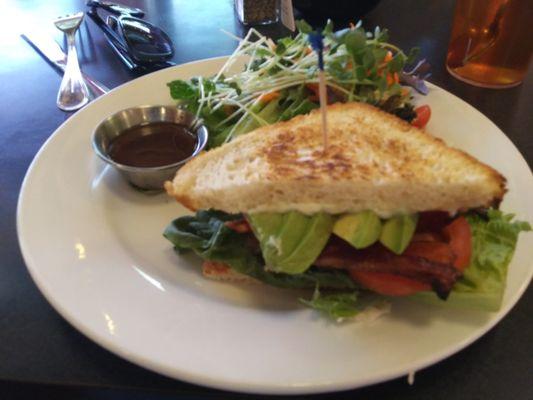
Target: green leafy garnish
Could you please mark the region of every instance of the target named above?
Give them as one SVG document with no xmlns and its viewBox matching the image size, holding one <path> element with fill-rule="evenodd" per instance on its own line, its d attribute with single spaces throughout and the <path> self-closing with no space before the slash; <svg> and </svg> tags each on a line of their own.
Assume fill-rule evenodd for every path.
<svg viewBox="0 0 533 400">
<path fill-rule="evenodd" d="M 192 103 L 197 101 L 199 94 L 197 88 L 190 83 L 182 80 L 176 80 L 167 84 L 170 90 L 171 98 L 178 99 Z"/>
<path fill-rule="evenodd" d="M 305 114 L 318 107 L 318 99 L 312 85 L 317 85 L 318 79 L 317 56 L 310 48 L 307 35 L 313 30 L 305 21 L 297 21 L 299 32 L 294 38 L 282 38 L 275 43 L 252 28 L 216 76 L 209 78 L 194 78 L 189 82 L 178 80 L 168 83 L 171 96 L 187 109 L 203 120 L 209 131 L 208 148 L 216 147 L 256 128 L 292 118 L 297 115 Z M 417 51 L 411 50 L 407 55 L 399 48 L 387 42 L 388 34 L 386 30 L 376 29 L 372 32 L 367 32 L 359 26 L 337 33 L 333 33 L 333 24 L 329 21 L 323 31 L 325 48 L 323 52 L 329 100 L 333 102 L 360 101 L 372 104 L 409 121 L 415 117 L 410 100 L 410 92 L 403 89 L 397 82 L 397 73 L 403 69 L 404 65 L 415 57 Z M 247 58 L 247 63 L 241 72 L 226 76 L 232 64 L 242 57 Z"/>
<path fill-rule="evenodd" d="M 359 313 L 358 300 L 357 291 L 345 292 L 340 292 L 324 294 L 320 292 L 318 287 L 316 287 L 314 292 L 312 298 L 308 300 L 300 298 L 300 301 L 304 304 L 336 320 L 353 317 Z"/>
</svg>

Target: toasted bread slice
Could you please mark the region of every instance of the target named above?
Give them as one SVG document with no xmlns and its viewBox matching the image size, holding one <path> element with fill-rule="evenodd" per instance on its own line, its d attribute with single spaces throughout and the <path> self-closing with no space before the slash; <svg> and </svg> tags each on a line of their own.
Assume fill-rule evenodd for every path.
<svg viewBox="0 0 533 400">
<path fill-rule="evenodd" d="M 401 120 L 372 106 L 360 103 L 338 104 L 328 106 L 328 148 L 324 153 L 319 111 L 283 122 L 260 128 L 225 145 L 202 154 L 179 170 L 173 182 L 166 182 L 166 191 L 191 210 L 214 208 L 230 213 L 281 212 L 293 210 L 309 214 L 323 211 L 332 214 L 372 210 L 382 217 L 387 217 L 395 214 L 437 210 L 453 213 L 460 210 L 498 205 L 505 192 L 505 178 L 496 171 L 462 151 L 447 146 L 444 142 Z"/>
<path fill-rule="evenodd" d="M 215 280 L 220 281 L 234 282 L 251 284 L 252 283 L 258 283 L 260 282 L 246 275 L 240 273 L 234 270 L 226 264 L 217 262 L 208 261 L 204 261 L 202 265 L 202 272 L 205 277 Z"/>
</svg>

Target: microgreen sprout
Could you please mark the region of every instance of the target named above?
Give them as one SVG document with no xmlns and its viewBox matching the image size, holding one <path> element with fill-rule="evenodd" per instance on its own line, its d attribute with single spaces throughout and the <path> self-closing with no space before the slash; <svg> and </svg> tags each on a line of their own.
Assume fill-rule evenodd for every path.
<svg viewBox="0 0 533 400">
<path fill-rule="evenodd" d="M 294 38 L 282 38 L 275 43 L 252 27 L 239 42 L 237 48 L 213 78 L 195 78 L 188 82 L 178 80 L 169 83 L 171 95 L 205 122 L 210 131 L 209 147 L 215 147 L 253 129 L 304 113 L 318 107 L 317 85 L 318 81 L 318 63 L 316 52 L 312 51 L 307 36 L 313 29 L 302 20 L 297 23 L 299 31 Z M 324 47 L 323 56 L 325 81 L 328 88 L 328 102 L 363 101 L 377 106 L 408 120 L 415 118 L 410 101 L 410 91 L 399 84 L 399 74 L 406 63 L 411 63 L 416 54 L 412 51 L 407 55 L 399 48 L 388 42 L 388 32 L 376 26 L 373 32 L 365 32 L 360 23 L 340 32 L 333 32 L 333 26 L 330 21 L 322 30 Z M 237 73 L 233 72 L 237 63 L 246 63 Z"/>
</svg>

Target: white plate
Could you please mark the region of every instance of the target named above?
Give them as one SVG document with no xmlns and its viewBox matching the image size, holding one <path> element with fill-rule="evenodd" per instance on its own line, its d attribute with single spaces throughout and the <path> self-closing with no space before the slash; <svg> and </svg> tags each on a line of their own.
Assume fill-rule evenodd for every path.
<svg viewBox="0 0 533 400">
<path fill-rule="evenodd" d="M 337 325 L 298 305 L 292 294 L 277 289 L 233 285 L 205 280 L 200 273 L 196 256 L 177 256 L 161 233 L 171 220 L 185 211 L 166 195 L 148 196 L 134 191 L 94 155 L 90 143 L 92 130 L 103 118 L 120 109 L 140 104 L 173 104 L 165 84 L 172 79 L 214 74 L 225 60 L 213 59 L 184 65 L 145 76 L 124 85 L 92 103 L 66 121 L 50 138 L 36 156 L 25 178 L 18 205 L 18 234 L 25 261 L 33 278 L 47 299 L 74 326 L 97 343 L 126 359 L 167 376 L 199 384 L 230 390 L 266 393 L 311 393 L 353 388 L 397 377 L 428 366 L 462 349 L 493 327 L 517 301 L 529 283 L 533 272 L 531 253 L 533 235 L 522 235 L 510 269 L 503 307 L 499 313 L 452 310 L 403 301 L 393 302 L 392 313 L 372 323 L 349 323 Z M 428 129 L 437 132 L 451 144 L 463 149 L 500 170 L 509 180 L 509 190 L 502 208 L 516 212 L 520 218 L 532 221 L 533 176 L 522 156 L 502 132 L 484 116 L 464 102 L 443 90 L 430 84 L 431 92 L 424 100 L 432 106 L 433 116 Z"/>
</svg>

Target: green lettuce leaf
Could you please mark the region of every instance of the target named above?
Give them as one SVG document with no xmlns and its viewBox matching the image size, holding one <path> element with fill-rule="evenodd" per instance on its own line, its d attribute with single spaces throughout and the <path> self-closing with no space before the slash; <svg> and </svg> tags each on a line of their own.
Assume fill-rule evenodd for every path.
<svg viewBox="0 0 533 400">
<path fill-rule="evenodd" d="M 465 271 L 463 276 L 455 285 L 448 299 L 444 302 L 440 300 L 431 292 L 419 293 L 411 297 L 430 303 L 454 306 L 465 308 L 476 308 L 488 311 L 497 311 L 501 305 L 506 284 L 507 270 L 514 253 L 519 233 L 523 231 L 531 231 L 530 223 L 519 221 L 513 221 L 514 214 L 505 214 L 498 210 L 489 210 L 486 216 L 473 213 L 467 216 L 472 232 L 472 254 L 471 263 Z"/>
<path fill-rule="evenodd" d="M 230 215 L 222 212 L 211 210 L 203 210 L 192 216 L 184 216 L 173 221 L 166 229 L 163 234 L 175 247 L 177 251 L 185 251 L 192 250 L 205 260 L 215 261 L 225 263 L 238 272 L 249 276 L 270 285 L 285 288 L 314 288 L 318 285 L 323 288 L 342 289 L 354 289 L 355 285 L 347 273 L 343 271 L 321 271 L 311 268 L 302 274 L 292 275 L 264 270 L 264 261 L 260 253 L 254 253 L 247 244 L 248 235 L 239 233 L 229 228 L 224 223 L 228 221 L 241 219 L 242 215 Z"/>
<path fill-rule="evenodd" d="M 227 84 L 218 82 L 216 84 L 212 79 L 206 78 L 192 78 L 190 81 L 176 80 L 167 83 L 172 98 L 177 101 L 179 105 L 200 118 L 209 131 L 207 149 L 217 147 L 223 144 L 229 132 L 237 120 L 234 118 L 228 120 L 228 116 L 223 108 L 214 109 L 208 103 L 203 104 L 200 110 L 200 105 L 201 91 L 205 94 L 211 93 L 215 94 L 219 91 L 220 87 L 227 87 Z"/>
<path fill-rule="evenodd" d="M 359 312 L 358 301 L 358 294 L 356 291 L 344 292 L 339 292 L 324 294 L 320 292 L 318 287 L 316 287 L 312 298 L 308 300 L 300 298 L 301 302 L 309 307 L 314 309 L 336 320 L 355 316 Z"/>
<path fill-rule="evenodd" d="M 175 80 L 166 84 L 169 88 L 170 94 L 172 98 L 179 101 L 184 102 L 188 105 L 197 103 L 199 97 L 199 93 L 198 88 L 193 85 L 193 84 L 183 80 Z"/>
</svg>

